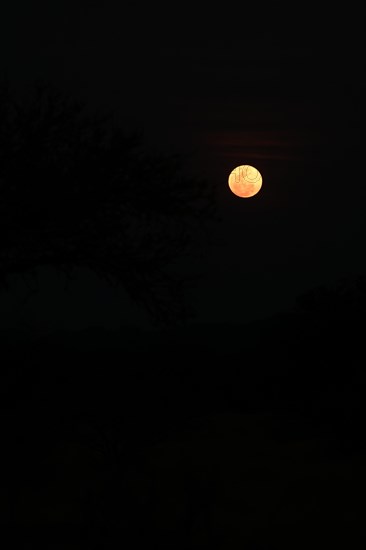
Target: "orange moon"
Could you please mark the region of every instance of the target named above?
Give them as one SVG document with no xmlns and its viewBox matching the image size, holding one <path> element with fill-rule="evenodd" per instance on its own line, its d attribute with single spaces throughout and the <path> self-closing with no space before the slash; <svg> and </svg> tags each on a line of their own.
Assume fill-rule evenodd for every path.
<svg viewBox="0 0 366 550">
<path fill-rule="evenodd" d="M 243 198 L 248 198 L 256 195 L 262 186 L 262 177 L 259 171 L 254 167 L 250 165 L 241 165 L 232 170 L 229 176 L 228 182 L 230 190 L 237 196 Z"/>
</svg>

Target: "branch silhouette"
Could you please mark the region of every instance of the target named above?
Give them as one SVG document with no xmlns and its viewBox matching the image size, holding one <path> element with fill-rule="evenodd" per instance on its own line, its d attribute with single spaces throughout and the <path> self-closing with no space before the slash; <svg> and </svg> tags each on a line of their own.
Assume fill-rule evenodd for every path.
<svg viewBox="0 0 366 550">
<path fill-rule="evenodd" d="M 3 285 L 8 285 L 12 274 L 25 275 L 40 266 L 52 266 L 68 273 L 77 267 L 87 267 L 113 285 L 122 285 L 133 299 L 147 310 L 154 322 L 165 324 L 183 321 L 195 314 L 186 299 L 185 289 L 189 282 L 189 274 L 178 269 L 177 264 L 185 258 L 201 254 L 207 245 L 210 233 L 209 228 L 218 218 L 215 212 L 214 190 L 210 183 L 184 174 L 184 156 L 151 152 L 144 145 L 143 132 L 129 132 L 114 122 L 113 113 L 91 114 L 83 102 L 67 96 L 51 85 L 43 82 L 35 85 L 33 94 L 26 100 L 19 100 L 7 82 L 3 82 L 0 93 L 0 274 Z"/>
</svg>

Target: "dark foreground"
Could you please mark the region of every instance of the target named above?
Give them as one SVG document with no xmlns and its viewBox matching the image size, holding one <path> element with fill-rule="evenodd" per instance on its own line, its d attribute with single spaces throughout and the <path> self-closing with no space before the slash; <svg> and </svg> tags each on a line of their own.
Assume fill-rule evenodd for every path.
<svg viewBox="0 0 366 550">
<path fill-rule="evenodd" d="M 63 332 L 34 340 L 3 334 L 1 379 L 2 417 L 1 519 L 3 536 L 10 535 L 11 547 L 32 549 L 167 548 L 175 549 L 204 548 L 265 550 L 364 549 L 366 544 L 365 499 L 366 485 L 364 324 L 361 319 L 328 320 L 298 316 L 277 318 L 247 327 L 192 327 L 186 330 L 145 334 L 128 328 L 115 335 L 95 329 L 75 335 Z"/>
</svg>

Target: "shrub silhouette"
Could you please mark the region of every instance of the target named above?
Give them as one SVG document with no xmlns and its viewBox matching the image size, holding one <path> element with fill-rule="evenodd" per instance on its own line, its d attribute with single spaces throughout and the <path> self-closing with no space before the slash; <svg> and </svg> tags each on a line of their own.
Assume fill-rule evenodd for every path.
<svg viewBox="0 0 366 550">
<path fill-rule="evenodd" d="M 0 218 L 1 234 L 0 257 L 0 276 L 3 285 L 9 285 L 9 276 L 29 274 L 40 266 L 56 267 L 70 274 L 75 267 L 88 268 L 113 285 L 122 285 L 132 298 L 147 310 L 153 321 L 164 324 L 181 321 L 195 314 L 187 302 L 184 289 L 193 274 L 178 268 L 179 261 L 202 253 L 210 232 L 206 230 L 219 218 L 215 213 L 214 190 L 209 182 L 194 178 L 184 172 L 184 158 L 180 155 L 151 152 L 144 146 L 143 131 L 128 132 L 114 121 L 113 113 L 91 114 L 83 102 L 67 96 L 48 83 L 37 83 L 28 99 L 19 99 L 6 81 L 0 89 Z"/>
</svg>

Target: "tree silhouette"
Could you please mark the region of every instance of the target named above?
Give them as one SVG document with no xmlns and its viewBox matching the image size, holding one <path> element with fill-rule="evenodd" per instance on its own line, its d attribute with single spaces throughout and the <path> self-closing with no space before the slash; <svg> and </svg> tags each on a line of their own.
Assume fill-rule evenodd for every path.
<svg viewBox="0 0 366 550">
<path fill-rule="evenodd" d="M 85 103 L 68 96 L 48 83 L 37 83 L 29 97 L 20 99 L 5 81 L 0 90 L 0 275 L 2 284 L 8 286 L 12 275 L 28 276 L 42 265 L 64 270 L 69 276 L 76 267 L 88 268 L 113 285 L 122 285 L 133 299 L 147 310 L 154 322 L 165 324 L 185 320 L 195 313 L 189 306 L 185 290 L 193 274 L 179 267 L 182 260 L 201 254 L 208 243 L 211 224 L 218 220 L 215 210 L 214 190 L 210 183 L 185 173 L 183 155 L 151 152 L 144 145 L 143 132 L 127 131 L 114 120 L 113 113 L 92 114 Z"/>
<path fill-rule="evenodd" d="M 363 273 L 355 277 L 346 277 L 329 284 L 323 284 L 302 293 L 297 299 L 297 307 L 302 310 L 316 314 L 320 318 L 336 321 L 343 320 L 359 322 L 364 323 L 366 308 L 366 277 Z"/>
</svg>

